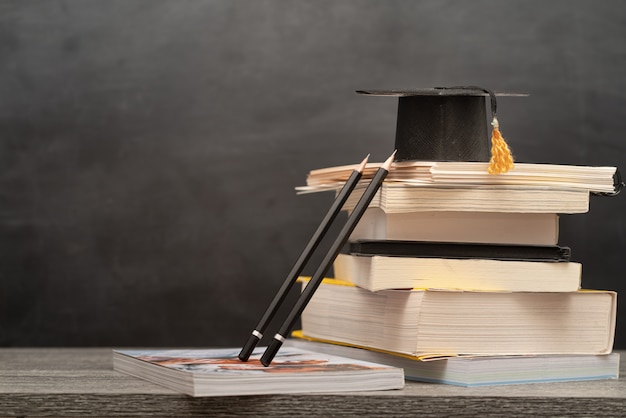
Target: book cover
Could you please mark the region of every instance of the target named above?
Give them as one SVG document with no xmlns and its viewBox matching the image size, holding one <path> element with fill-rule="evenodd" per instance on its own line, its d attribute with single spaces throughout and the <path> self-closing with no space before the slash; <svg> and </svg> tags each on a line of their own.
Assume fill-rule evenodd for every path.
<svg viewBox="0 0 626 418">
<path fill-rule="evenodd" d="M 264 350 L 264 347 L 257 347 L 248 362 L 241 362 L 237 356 L 240 349 L 132 350 L 113 350 L 113 365 L 115 370 L 134 376 L 191 396 L 226 396 L 301 393 L 328 393 L 346 391 L 361 391 L 399 389 L 404 386 L 404 371 L 400 368 L 299 349 L 286 347 L 281 350 L 269 367 L 265 367 L 258 361 Z"/>
<path fill-rule="evenodd" d="M 617 293 L 609 291 L 547 292 L 484 292 L 429 290 L 384 290 L 372 292 L 344 281 L 324 279 L 302 314 L 302 331 L 312 337 L 418 356 L 428 354 L 479 355 L 609 354 L 612 350 L 615 331 Z"/>
<path fill-rule="evenodd" d="M 475 386 L 488 386 L 556 382 L 619 379 L 620 353 L 601 355 L 486 356 L 440 356 L 423 358 L 380 350 L 373 350 L 362 347 L 308 337 L 299 330 L 292 333 L 292 338 L 286 343 L 290 346 L 335 355 L 404 368 L 405 379 L 410 380 L 470 387 Z"/>
</svg>

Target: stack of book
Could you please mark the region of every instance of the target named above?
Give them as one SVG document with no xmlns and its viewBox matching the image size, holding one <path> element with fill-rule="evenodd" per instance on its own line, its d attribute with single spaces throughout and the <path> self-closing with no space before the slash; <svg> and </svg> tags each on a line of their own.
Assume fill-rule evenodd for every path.
<svg viewBox="0 0 626 418">
<path fill-rule="evenodd" d="M 353 233 L 345 252 L 339 255 L 334 264 L 334 278 L 323 281 L 302 315 L 302 328 L 291 343 L 309 349 L 402 367 L 408 379 L 455 384 L 468 386 L 536 382 L 618 378 L 619 355 L 612 352 L 616 318 L 616 293 L 608 290 L 581 290 L 582 264 L 572 261 L 570 248 L 559 246 L 559 215 L 587 213 L 591 194 L 614 193 L 614 167 L 587 167 L 540 164 L 517 164 L 512 171 L 496 176 L 487 174 L 486 163 L 397 162 Z M 339 188 L 354 166 L 344 166 L 312 171 L 301 194 Z M 356 192 L 343 208 L 350 212 L 359 196 Z M 372 163 L 364 173 L 364 180 L 378 167 Z"/>
</svg>

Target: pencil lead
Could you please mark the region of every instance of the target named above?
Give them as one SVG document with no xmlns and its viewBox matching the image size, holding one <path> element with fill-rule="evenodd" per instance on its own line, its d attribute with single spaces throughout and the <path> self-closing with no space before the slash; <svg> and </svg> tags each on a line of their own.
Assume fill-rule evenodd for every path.
<svg viewBox="0 0 626 418">
<path fill-rule="evenodd" d="M 390 169 L 396 153 L 397 151 L 398 150 L 394 150 L 394 151 L 391 155 L 383 164 L 381 168 L 383 168 L 388 171 L 390 170 Z"/>
<path fill-rule="evenodd" d="M 357 172 L 362 173 L 364 170 L 370 156 L 370 154 L 368 154 L 365 158 L 360 164 L 357 168 L 356 171 L 359 171 Z"/>
</svg>

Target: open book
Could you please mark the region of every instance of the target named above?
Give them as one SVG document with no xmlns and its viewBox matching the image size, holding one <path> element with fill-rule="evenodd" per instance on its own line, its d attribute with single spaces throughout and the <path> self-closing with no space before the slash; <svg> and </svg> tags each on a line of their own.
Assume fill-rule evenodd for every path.
<svg viewBox="0 0 626 418">
<path fill-rule="evenodd" d="M 488 174 L 487 168 L 489 163 L 473 162 L 437 162 L 409 161 L 394 163 L 387 177 L 386 182 L 396 182 L 409 185 L 467 186 L 487 185 L 500 186 L 538 186 L 562 189 L 578 189 L 595 193 L 613 193 L 615 189 L 613 178 L 617 171 L 616 167 L 603 167 L 547 164 L 525 163 L 516 163 L 513 169 L 506 173 L 495 175 Z M 340 184 L 345 182 L 356 166 L 348 165 L 312 170 L 307 177 L 307 186 L 297 189 L 302 192 L 315 191 L 336 187 Z M 363 180 L 371 178 L 381 164 L 376 162 L 367 165 L 363 173 Z"/>
</svg>

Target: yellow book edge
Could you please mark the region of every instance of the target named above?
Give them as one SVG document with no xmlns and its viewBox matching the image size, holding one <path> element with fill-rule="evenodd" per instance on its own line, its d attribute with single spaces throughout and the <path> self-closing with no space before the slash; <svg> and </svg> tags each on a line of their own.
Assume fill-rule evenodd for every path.
<svg viewBox="0 0 626 418">
<path fill-rule="evenodd" d="M 322 281 L 323 284 L 335 285 L 335 286 L 358 287 L 359 289 L 363 289 L 353 283 L 348 281 L 334 278 L 324 278 Z M 301 276 L 297 278 L 297 282 L 302 283 L 308 283 L 312 277 L 306 276 Z M 411 289 L 384 289 L 387 290 L 405 290 L 422 291 L 426 291 L 430 289 L 424 288 L 413 288 Z M 455 291 L 457 290 L 450 289 L 450 291 Z M 362 290 L 367 290 L 366 288 Z M 440 290 L 442 289 L 437 289 Z"/>
<path fill-rule="evenodd" d="M 291 332 L 291 337 L 308 341 L 335 345 L 366 350 L 391 355 L 401 357 L 415 361 L 424 361 L 441 360 L 456 357 L 463 357 L 467 358 L 472 357 L 479 357 L 477 356 L 469 355 L 447 354 L 426 354 L 418 356 L 414 356 L 407 354 L 390 351 L 352 344 L 306 336 L 302 330 L 296 330 Z"/>
<path fill-rule="evenodd" d="M 442 288 L 405 288 L 401 289 L 383 289 L 380 291 L 389 290 L 430 291 L 431 292 L 464 292 L 473 293 L 471 292 L 480 293 L 602 293 L 615 294 L 616 292 L 610 290 L 588 289 L 579 289 L 573 292 L 530 292 L 526 291 L 522 292 L 518 292 L 494 290 L 466 290 Z M 324 278 L 321 283 L 331 285 L 362 288 L 349 281 L 333 278 Z M 307 276 L 299 276 L 297 282 L 301 283 L 308 283 L 312 277 Z M 377 293 L 376 291 L 371 293 Z M 415 358 L 412 355 L 411 358 Z"/>
</svg>

